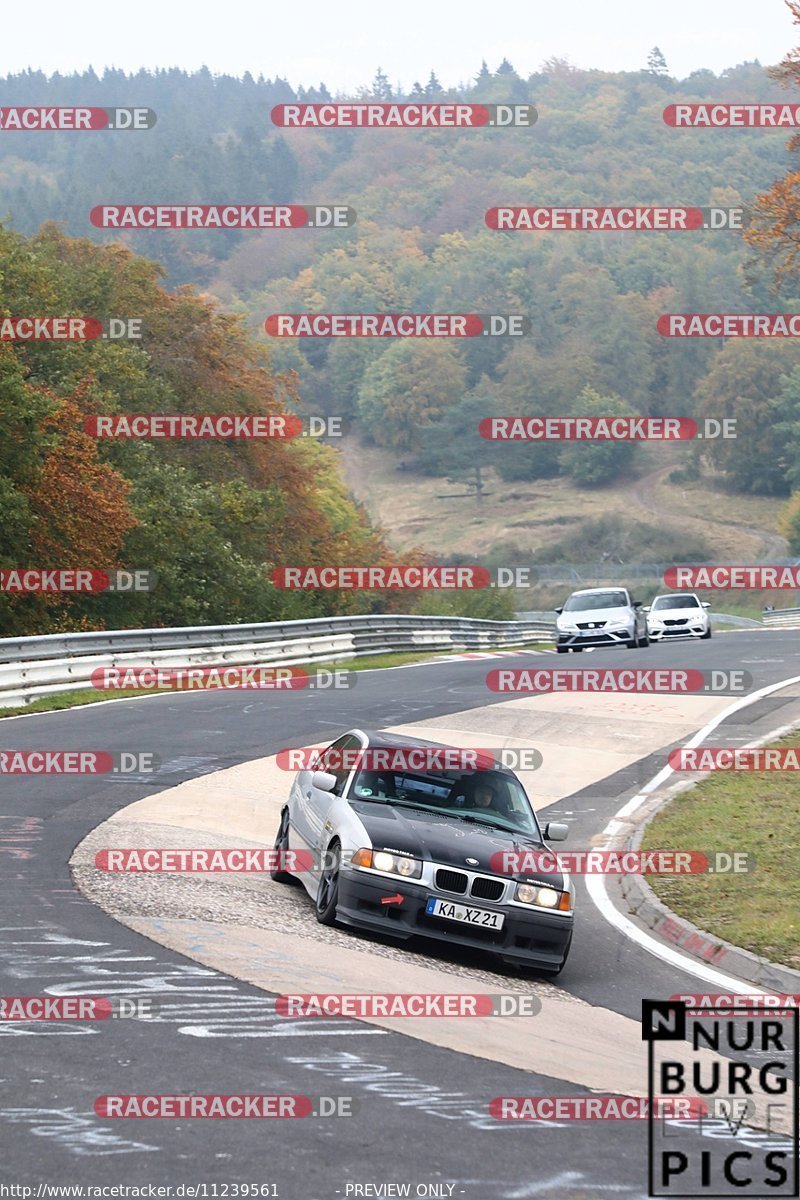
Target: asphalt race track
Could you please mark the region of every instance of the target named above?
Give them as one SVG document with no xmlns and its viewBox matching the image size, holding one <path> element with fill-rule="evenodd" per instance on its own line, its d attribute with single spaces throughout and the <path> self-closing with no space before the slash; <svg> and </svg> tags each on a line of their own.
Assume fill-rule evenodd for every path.
<svg viewBox="0 0 800 1200">
<path fill-rule="evenodd" d="M 197 1196 L 224 1196 L 225 1183 L 274 1184 L 281 1200 L 334 1200 L 338 1197 L 398 1194 L 353 1189 L 404 1181 L 426 1186 L 420 1196 L 521 1199 L 531 1197 L 647 1196 L 646 1121 L 513 1123 L 493 1120 L 487 1107 L 494 1096 L 587 1094 L 583 1088 L 419 1042 L 351 1020 L 277 1022 L 268 994 L 187 960 L 117 923 L 74 890 L 67 864 L 76 845 L 111 814 L 158 789 L 276 752 L 283 746 L 331 739 L 350 726 L 394 726 L 510 699 L 485 688 L 488 668 L 529 665 L 523 656 L 496 657 L 361 673 L 352 691 L 273 693 L 222 691 L 145 698 L 0 721 L 2 749 L 138 749 L 159 754 L 164 768 L 151 782 L 88 776 L 4 777 L 0 824 L 0 993 L 7 996 L 80 993 L 154 997 L 160 1007 L 156 1019 L 108 1021 L 96 1024 L 0 1022 L 0 1119 L 13 1126 L 0 1167 L 0 1180 L 68 1184 L 206 1184 Z M 682 972 L 637 946 L 600 916 L 579 878 L 575 939 L 569 964 L 554 986 L 586 1002 L 639 1020 L 642 998 L 705 990 L 688 963 Z M 355 1117 L 287 1120 L 105 1120 L 94 1115 L 94 1098 L 105 1093 L 213 1093 L 347 1094 L 359 1101 Z M 711 641 L 532 661 L 553 666 L 656 666 L 746 669 L 756 689 L 800 674 L 800 640 L 794 631 L 718 634 Z M 570 846 L 584 846 L 664 763 L 659 752 L 547 809 L 548 817 L 571 821 Z M 768 730 L 788 722 L 791 689 L 765 698 L 725 723 L 712 740 L 744 740 L 754 720 Z"/>
</svg>

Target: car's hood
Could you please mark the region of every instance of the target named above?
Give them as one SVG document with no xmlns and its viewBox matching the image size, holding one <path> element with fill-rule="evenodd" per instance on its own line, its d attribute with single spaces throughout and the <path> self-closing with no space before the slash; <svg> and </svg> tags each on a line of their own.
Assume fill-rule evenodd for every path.
<svg viewBox="0 0 800 1200">
<path fill-rule="evenodd" d="M 694 619 L 701 617 L 707 610 L 694 606 L 686 607 L 666 609 L 658 609 L 647 614 L 654 620 L 676 619 L 681 619 L 685 618 Z"/>
<path fill-rule="evenodd" d="M 604 621 L 622 621 L 630 618 L 631 610 L 626 606 L 587 610 L 578 610 L 567 612 L 560 616 L 561 620 L 574 623 L 581 622 Z"/>
<path fill-rule="evenodd" d="M 350 805 L 366 829 L 374 848 L 404 852 L 424 861 L 430 861 L 469 871 L 498 875 L 503 875 L 491 862 L 493 856 L 509 850 L 528 851 L 542 851 L 550 849 L 533 836 L 501 830 L 438 814 L 355 800 Z M 562 891 L 565 886 L 565 875 L 557 872 L 522 872 L 508 873 L 514 879 L 548 883 Z M 478 861 L 469 864 L 469 857 Z"/>
</svg>

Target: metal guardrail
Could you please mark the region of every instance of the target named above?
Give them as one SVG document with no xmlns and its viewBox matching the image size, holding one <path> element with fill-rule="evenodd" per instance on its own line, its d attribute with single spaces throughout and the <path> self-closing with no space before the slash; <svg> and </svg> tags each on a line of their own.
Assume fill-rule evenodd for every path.
<svg viewBox="0 0 800 1200">
<path fill-rule="evenodd" d="M 416 650 L 484 650 L 553 640 L 553 619 L 529 619 L 506 622 L 445 616 L 366 615 L 241 625 L 107 631 L 0 639 L 0 708 L 24 705 L 38 697 L 90 687 L 93 671 L 103 667 L 140 667 L 288 665 L 348 659 L 379 653 Z"/>
<path fill-rule="evenodd" d="M 740 628 L 744 629 L 749 628 L 763 628 L 763 622 L 751 618 L 723 613 L 711 612 L 712 626 L 717 625 L 723 625 L 735 628 Z"/>
<path fill-rule="evenodd" d="M 776 610 L 771 612 L 765 611 L 762 615 L 764 625 L 772 627 L 780 627 L 785 628 L 800 627 L 800 608 L 788 608 Z"/>
</svg>

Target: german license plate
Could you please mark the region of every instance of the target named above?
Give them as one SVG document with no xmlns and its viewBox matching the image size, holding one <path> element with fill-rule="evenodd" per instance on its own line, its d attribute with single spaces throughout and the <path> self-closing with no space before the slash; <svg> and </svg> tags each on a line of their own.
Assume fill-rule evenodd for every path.
<svg viewBox="0 0 800 1200">
<path fill-rule="evenodd" d="M 498 930 L 502 928 L 504 921 L 504 914 L 472 907 L 433 897 L 429 897 L 426 906 L 426 914 L 457 922 L 485 928 Z"/>
</svg>

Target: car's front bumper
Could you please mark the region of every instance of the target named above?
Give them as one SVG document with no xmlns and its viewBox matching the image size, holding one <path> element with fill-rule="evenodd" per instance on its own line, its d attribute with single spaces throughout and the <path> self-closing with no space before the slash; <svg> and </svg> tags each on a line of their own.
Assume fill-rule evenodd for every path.
<svg viewBox="0 0 800 1200">
<path fill-rule="evenodd" d="M 574 926 L 572 914 L 523 908 L 517 905 L 497 904 L 451 895 L 436 889 L 400 878 L 394 880 L 365 871 L 354 870 L 340 872 L 337 918 L 343 924 L 367 929 L 404 940 L 416 936 L 430 938 L 494 953 L 506 960 L 550 970 L 561 968 Z M 502 930 L 482 929 L 427 915 L 424 909 L 430 896 L 457 903 L 467 903 L 472 907 L 503 913 L 505 918 Z M 382 899 L 402 894 L 402 903 L 383 904 Z"/>
<path fill-rule="evenodd" d="M 634 631 L 628 628 L 624 628 L 611 631 L 601 629 L 574 632 L 556 631 L 556 645 L 567 648 L 601 646 L 626 645 L 636 636 Z"/>
<path fill-rule="evenodd" d="M 701 638 L 707 634 L 708 627 L 705 623 L 682 626 L 650 627 L 648 631 L 650 640 L 655 642 L 680 638 L 687 639 L 694 639 Z"/>
</svg>

